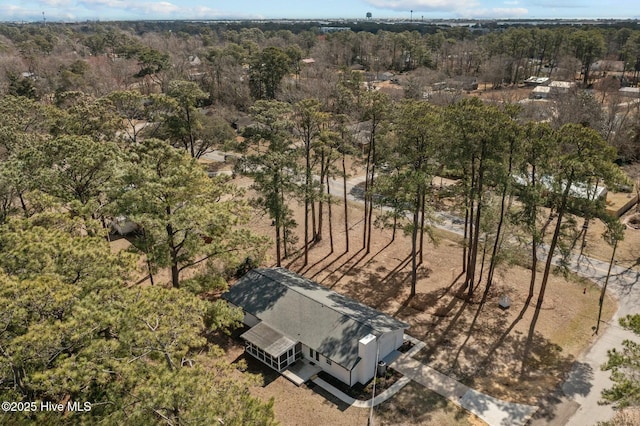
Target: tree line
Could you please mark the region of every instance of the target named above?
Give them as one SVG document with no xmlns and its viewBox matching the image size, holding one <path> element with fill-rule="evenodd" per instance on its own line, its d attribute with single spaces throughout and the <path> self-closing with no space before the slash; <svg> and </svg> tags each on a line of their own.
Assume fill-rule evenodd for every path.
<svg viewBox="0 0 640 426">
<path fill-rule="evenodd" d="M 265 240 L 245 228 L 249 210 L 236 188 L 224 179 L 211 179 L 191 155 L 189 131 L 194 131 L 192 117 L 175 98 L 158 99 L 153 112 L 161 115 L 163 124 L 149 129 L 143 143 L 133 133 L 123 112 L 145 107 L 135 103 L 136 93 L 113 92 L 109 98 L 94 99 L 80 92 L 64 92 L 52 105 L 7 95 L 1 98 L 0 153 L 0 394 L 3 400 L 16 402 L 91 403 L 90 412 L 57 412 L 37 411 L 3 414 L 13 424 L 54 423 L 165 424 L 273 424 L 272 403 L 263 403 L 249 394 L 250 380 L 239 377 L 212 340 L 238 325 L 243 316 L 219 299 L 207 296 L 225 290 L 226 282 L 263 258 Z M 139 225 L 139 232 L 131 238 L 132 248 L 115 253 L 109 246 L 109 223 L 120 216 Z M 178 132 L 174 145 L 151 135 L 165 126 Z M 157 280 L 161 268 L 170 270 L 169 279 Z M 135 285 L 141 275 L 150 285 Z"/>
<path fill-rule="evenodd" d="M 205 297 L 220 291 L 230 278 L 263 261 L 267 242 L 245 229 L 250 214 L 244 195 L 225 178 L 209 178 L 197 160 L 213 148 L 242 151 L 236 171 L 252 177 L 255 202 L 273 221 L 276 265 L 300 250 L 307 265 L 309 248 L 328 236 L 332 251 L 334 226 L 344 225 L 345 251 L 350 251 L 347 159 L 358 158 L 364 170 L 362 249 L 369 254 L 374 225 L 403 231 L 411 237 L 411 295 L 415 295 L 419 267 L 429 260 L 424 238 L 432 238 L 439 211 L 452 208 L 464 223 L 463 278 L 460 289 L 469 300 L 488 297 L 496 268 L 527 249 L 531 278 L 525 309 L 537 294 L 531 336 L 541 309 L 554 253 L 565 257 L 584 241 L 590 220 L 603 219 L 612 245 L 623 237 L 619 222 L 605 214 L 598 188 L 626 183 L 617 166 L 614 141 L 638 139 L 633 109 L 625 122 L 615 110 L 609 122 L 593 93 L 578 91 L 557 102 L 557 111 L 548 122 L 533 121 L 525 107 L 458 96 L 439 102 L 427 102 L 422 95 L 424 86 L 458 74 L 499 75 L 494 85 L 512 84 L 548 63 L 552 72 L 583 73 L 583 82 L 591 84 L 589 64 L 615 50 L 633 58 L 637 32 L 629 30 L 516 28 L 480 36 L 466 31 L 356 33 L 347 31 L 320 37 L 314 32 L 261 31 L 253 27 L 219 32 L 203 29 L 198 34 L 138 32 L 108 24 L 76 28 L 64 26 L 0 26 L 4 71 L 0 132 L 0 244 L 3 287 L 2 392 L 10 399 L 89 400 L 98 404 L 90 415 L 111 422 L 188 422 L 203 418 L 205 422 L 270 423 L 274 417 L 270 406 L 250 398 L 245 384 L 236 381 L 208 338 L 238 322 L 238 313 Z M 109 220 L 124 218 L 141 226 L 129 253 L 112 254 L 106 244 Z M 403 82 L 404 96 L 394 97 L 372 88 L 372 75 L 387 70 L 417 73 Z M 151 287 L 130 286 L 134 268 L 143 268 Z M 293 218 L 293 202 L 305 206 L 301 231 Z M 549 254 L 538 278 L 538 253 L 545 242 Z M 170 270 L 169 286 L 156 285 L 159 270 Z M 436 175 L 451 178 L 457 183 L 445 188 L 433 182 Z M 345 223 L 337 224 L 333 212 L 341 202 Z M 252 123 L 236 132 L 238 118 L 247 115 Z M 575 229 L 578 216 L 584 217 L 583 232 Z M 342 183 L 342 193 L 332 193 L 332 183 Z M 305 64 L 301 59 L 314 56 L 315 64 Z M 46 413 L 32 414 L 46 422 Z"/>
<path fill-rule="evenodd" d="M 45 100 L 58 92 L 81 91 L 97 98 L 116 90 L 138 90 L 145 94 L 168 90 L 169 82 L 176 80 L 195 82 L 206 96 L 199 99 L 200 106 L 217 105 L 231 122 L 238 113 L 247 113 L 256 98 L 276 98 L 290 103 L 309 97 L 325 99 L 339 78 L 335 71 L 341 67 L 362 69 L 365 82 L 371 83 L 386 71 L 396 72 L 400 96 L 422 99 L 436 85 L 464 77 L 474 78 L 495 88 L 514 87 L 530 76 L 547 76 L 553 80 L 576 81 L 593 93 L 593 102 L 578 98 L 559 108 L 557 114 L 567 114 L 570 110 L 590 111 L 589 118 L 608 141 L 617 148 L 624 162 L 639 159 L 638 145 L 637 108 L 624 102 L 617 93 L 620 87 L 637 84 L 640 70 L 640 31 L 633 23 L 589 26 L 555 25 L 497 27 L 490 25 L 467 27 L 431 26 L 429 31 L 379 27 L 374 31 L 354 30 L 323 34 L 315 24 L 308 24 L 304 29 L 296 27 L 263 28 L 222 23 L 127 23 L 30 24 L 0 24 L 0 31 L 0 92 Z M 451 103 L 452 96 L 440 96 L 439 103 Z M 304 58 L 314 58 L 312 65 L 300 62 Z M 576 113 L 569 120 L 582 120 Z"/>
</svg>

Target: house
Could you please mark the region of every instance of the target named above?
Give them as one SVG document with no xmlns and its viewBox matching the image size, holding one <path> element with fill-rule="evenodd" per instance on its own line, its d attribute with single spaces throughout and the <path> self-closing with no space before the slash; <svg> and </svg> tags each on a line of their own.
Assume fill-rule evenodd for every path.
<svg viewBox="0 0 640 426">
<path fill-rule="evenodd" d="M 615 73 L 623 73 L 625 66 L 624 61 L 604 60 L 598 60 L 592 64 L 591 69 L 591 73 L 600 73 L 601 75 L 605 75 L 612 72 Z"/>
<path fill-rule="evenodd" d="M 343 295 L 339 294 L 284 268 L 256 268 L 245 275 L 222 296 L 228 303 L 242 309 L 244 313 L 244 323 L 251 328 L 240 337 L 245 341 L 245 351 L 279 372 L 283 372 L 295 363 L 308 363 L 340 380 L 350 386 L 360 383 L 365 384 L 375 376 L 378 361 L 394 353 L 402 345 L 407 324 Z"/>
<path fill-rule="evenodd" d="M 640 88 L 638 87 L 623 87 L 619 89 L 619 91 L 620 95 L 625 97 L 640 98 Z"/>
<path fill-rule="evenodd" d="M 546 99 L 553 96 L 558 96 L 563 95 L 568 93 L 576 87 L 575 82 L 561 81 L 553 81 L 546 85 L 538 85 L 532 90 L 531 97 L 535 99 Z"/>
<path fill-rule="evenodd" d="M 549 83 L 549 88 L 551 89 L 551 93 L 557 95 L 563 95 L 568 93 L 576 88 L 576 83 L 569 81 L 553 81 Z"/>
<path fill-rule="evenodd" d="M 580 182 L 574 182 L 569 189 L 568 196 L 575 199 L 579 199 L 593 201 L 598 199 L 606 201 L 608 191 L 606 186 L 605 186 L 600 183 L 594 185 L 590 183 Z M 555 184 L 553 177 L 544 175 L 546 176 L 539 177 L 539 182 L 548 192 L 562 193 L 566 188 L 566 183 L 562 182 L 559 186 Z M 524 187 L 525 186 L 530 185 L 529 178 L 523 175 L 519 174 L 517 175 L 513 175 L 516 185 Z"/>
<path fill-rule="evenodd" d="M 537 86 L 544 85 L 549 83 L 549 77 L 542 77 L 532 76 L 524 80 L 524 84 L 528 86 Z"/>
<path fill-rule="evenodd" d="M 371 138 L 371 120 L 367 120 L 369 121 L 360 122 L 348 125 L 347 129 L 351 134 L 353 142 L 358 148 L 362 150 L 362 153 L 364 153 L 368 150 Z"/>
<path fill-rule="evenodd" d="M 128 217 L 122 215 L 118 216 L 112 220 L 110 226 L 111 232 L 117 233 L 119 235 L 124 236 L 141 230 L 140 225 L 130 220 Z"/>
</svg>

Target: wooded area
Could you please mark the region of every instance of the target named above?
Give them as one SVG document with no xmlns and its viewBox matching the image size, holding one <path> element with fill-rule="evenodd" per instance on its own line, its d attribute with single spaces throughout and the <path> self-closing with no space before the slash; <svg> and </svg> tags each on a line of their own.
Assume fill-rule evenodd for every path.
<svg viewBox="0 0 640 426">
<path fill-rule="evenodd" d="M 334 253 L 334 233 L 343 232 L 346 252 L 350 252 L 347 181 L 353 161 L 365 171 L 358 198 L 364 203 L 362 249 L 369 254 L 374 226 L 410 235 L 410 295 L 415 296 L 419 268 L 429 260 L 424 239 L 434 239 L 440 211 L 460 217 L 464 224 L 460 296 L 470 303 L 484 304 L 492 288 L 496 268 L 518 257 L 532 272 L 526 304 L 536 310 L 528 334 L 533 339 L 553 264 L 551 255 L 540 265 L 539 248 L 562 257 L 561 270 L 572 253 L 583 251 L 590 222 L 603 221 L 612 248 L 624 238 L 624 227 L 599 195 L 601 188 L 632 193 L 635 182 L 618 166 L 640 161 L 640 95 L 630 99 L 621 88 L 637 88 L 640 69 L 640 30 L 634 25 L 575 27 L 558 25 L 481 28 L 426 26 L 324 34 L 317 26 L 266 29 L 222 23 L 130 23 L 0 24 L 0 396 L 11 401 L 93 401 L 89 422 L 113 424 L 273 424 L 273 406 L 254 397 L 222 358 L 212 338 L 233 329 L 242 317 L 217 298 L 230 282 L 258 264 L 277 264 L 299 254 L 307 266 L 309 249 L 328 238 Z M 532 76 L 572 82 L 571 89 L 541 101 L 517 102 L 507 96 Z M 251 198 L 226 175 L 210 177 L 202 160 L 215 149 L 224 152 L 235 165 L 234 174 L 252 178 Z M 78 423 L 78 413 L 31 412 L 15 418 L 18 423 Z M 135 224 L 131 250 L 113 252 L 108 245 L 117 221 Z M 258 210 L 273 223 L 271 240 L 254 233 L 246 224 Z M 297 224 L 291 206 L 304 205 L 304 223 Z M 151 285 L 139 286 L 133 278 L 142 267 Z M 155 279 L 159 270 L 170 270 L 170 282 Z M 520 376 L 526 378 L 532 365 L 524 357 Z M 449 187 L 435 184 L 437 176 L 453 181 Z M 335 210 L 342 209 L 343 224 L 336 221 Z M 275 260 L 266 254 L 275 246 Z"/>
</svg>

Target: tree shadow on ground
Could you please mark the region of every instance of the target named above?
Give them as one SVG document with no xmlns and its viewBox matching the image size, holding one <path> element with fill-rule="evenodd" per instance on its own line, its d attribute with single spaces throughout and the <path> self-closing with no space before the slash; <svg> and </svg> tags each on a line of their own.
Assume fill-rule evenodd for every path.
<svg viewBox="0 0 640 426">
<path fill-rule="evenodd" d="M 390 270 L 383 266 L 374 267 L 372 262 L 368 268 L 360 267 L 356 267 L 352 268 L 352 277 L 341 286 L 341 292 L 353 298 L 363 301 L 368 305 L 379 310 L 391 313 L 392 309 L 391 307 L 404 298 L 408 296 L 411 280 L 410 255 L 405 258 L 398 261 L 397 265 Z M 424 280 L 429 279 L 431 272 L 427 267 L 419 267 L 417 274 L 417 280 Z M 361 284 L 366 282 L 366 286 Z"/>
<path fill-rule="evenodd" d="M 549 424 L 564 424 L 577 410 L 581 405 L 575 401 L 575 396 L 584 396 L 588 394 L 592 386 L 593 370 L 589 364 L 576 361 L 573 365 L 571 376 L 567 382 L 558 384 L 555 390 L 541 397 L 538 403 L 539 409 L 532 418 L 532 424 L 536 425 Z"/>
<path fill-rule="evenodd" d="M 310 381 L 303 385 L 303 386 L 317 394 L 322 397 L 323 401 L 322 404 L 327 404 L 335 407 L 341 411 L 345 411 L 352 406 L 344 402 L 311 381 Z M 319 418 L 315 420 L 320 420 Z"/>
<path fill-rule="evenodd" d="M 487 295 L 481 306 L 476 299 L 469 299 L 457 288 L 463 275 L 452 269 L 451 281 L 447 280 L 441 288 L 409 297 L 411 273 L 411 259 L 405 246 L 388 244 L 375 253 L 368 255 L 362 250 L 337 256 L 326 265 L 317 262 L 305 272 L 330 288 L 339 286 L 339 292 L 392 315 L 398 319 L 412 323 L 409 334 L 424 341 L 427 346 L 416 355 L 417 359 L 471 387 L 498 398 L 531 405 L 539 405 L 541 396 L 548 396 L 563 378 L 575 360 L 572 356 L 562 352 L 561 348 L 538 333 L 533 334 L 530 341 L 530 357 L 527 377 L 520 378 L 519 369 L 528 337 L 520 331 L 523 321 L 528 321 L 531 307 L 519 306 L 514 302 L 510 310 L 504 311 L 497 307 L 502 288 L 496 285 Z M 429 280 L 431 272 L 426 263 L 418 271 L 418 280 Z M 480 297 L 482 289 L 477 288 L 476 293 Z M 402 409 L 407 410 L 407 404 L 402 404 Z M 553 413 L 546 416 L 552 420 Z M 585 374 L 585 385 L 589 378 Z M 478 402 L 488 406 L 489 402 Z"/>
<path fill-rule="evenodd" d="M 259 386 L 266 387 L 280 377 L 280 373 L 245 352 L 244 352 L 236 358 L 231 364 L 241 371 L 257 376 L 260 380 Z"/>
<path fill-rule="evenodd" d="M 558 415 L 542 398 L 547 398 L 565 377 L 575 360 L 572 355 L 564 354 L 560 347 L 536 332 L 530 337 L 514 327 L 523 319 L 527 309 L 525 305 L 515 318 L 498 307 L 500 288 L 493 289 L 487 296 L 484 304 L 481 305 L 452 290 L 455 281 L 449 287 L 418 295 L 400 308 L 398 312 L 400 319 L 412 320 L 411 335 L 418 337 L 428 345 L 415 356 L 422 362 L 474 389 L 478 389 L 497 398 L 525 404 L 543 406 L 538 415 L 550 421 Z M 578 370 L 576 392 L 588 392 L 591 372 L 584 368 Z M 526 377 L 519 377 L 521 362 L 528 343 L 530 353 Z M 478 409 L 488 408 L 489 401 L 473 399 L 473 403 L 481 405 Z M 512 410 L 514 417 L 522 407 L 508 407 L 507 411 Z"/>
</svg>

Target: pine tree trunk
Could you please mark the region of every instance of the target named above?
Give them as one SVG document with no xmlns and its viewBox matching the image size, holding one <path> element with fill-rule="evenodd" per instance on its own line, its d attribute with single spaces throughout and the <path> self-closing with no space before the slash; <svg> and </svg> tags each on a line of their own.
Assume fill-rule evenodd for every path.
<svg viewBox="0 0 640 426">
<path fill-rule="evenodd" d="M 475 166 L 475 158 L 473 158 L 471 166 L 471 179 L 467 203 L 468 223 L 468 228 L 467 243 L 466 245 L 467 249 L 466 268 L 465 273 L 466 271 L 464 290 L 469 286 L 468 279 L 472 255 L 472 248 L 474 235 L 475 201 L 475 187 L 476 183 Z"/>
<path fill-rule="evenodd" d="M 393 222 L 393 226 L 392 237 L 391 242 L 395 241 L 396 236 L 397 224 L 397 214 L 394 213 Z"/>
<path fill-rule="evenodd" d="M 537 251 L 538 246 L 537 243 L 537 238 L 534 236 L 532 239 L 532 257 L 531 276 L 530 280 L 529 291 L 525 302 L 525 306 L 528 306 L 534 295 L 535 283 L 537 275 L 537 266 L 538 262 Z"/>
<path fill-rule="evenodd" d="M 477 191 L 478 193 L 476 201 L 473 236 L 473 240 L 470 255 L 471 253 L 467 274 L 468 296 L 473 297 L 475 277 L 479 238 L 481 213 L 482 209 L 483 174 L 482 163 L 482 159 L 481 161 L 479 171 L 477 186 Z"/>
<path fill-rule="evenodd" d="M 172 286 L 175 288 L 179 288 L 179 277 L 178 258 L 178 254 L 174 239 L 174 231 L 170 222 L 166 226 L 166 230 L 168 238 L 168 242 L 170 253 L 171 266 L 171 270 Z M 170 218 L 172 213 L 170 207 L 167 207 L 166 210 L 167 216 Z"/>
<path fill-rule="evenodd" d="M 307 131 L 305 137 L 305 179 L 305 190 L 304 199 L 305 203 L 304 234 L 304 266 L 308 265 L 309 235 L 309 217 L 311 190 L 311 148 L 310 144 L 311 142 L 310 137 L 311 139 L 310 131 Z M 314 217 L 314 225 L 315 223 L 315 215 Z"/>
<path fill-rule="evenodd" d="M 597 321 L 595 331 L 596 336 L 598 334 L 600 325 L 604 299 L 610 276 L 612 267 L 615 260 L 615 256 L 618 243 L 617 238 L 614 242 L 612 255 L 610 261 L 608 269 L 606 278 L 599 297 L 599 307 Z"/>
<path fill-rule="evenodd" d="M 566 208 L 566 204 L 571 186 L 573 185 L 573 175 L 571 175 L 566 184 L 566 187 L 563 193 L 560 209 L 558 211 L 557 221 L 547 257 L 540 290 L 536 306 L 536 311 L 541 309 L 545 293 L 549 275 L 552 265 L 552 259 L 559 237 L 563 218 Z"/>
<path fill-rule="evenodd" d="M 369 148 L 367 155 L 367 159 L 366 163 L 365 174 L 364 199 L 364 207 L 363 230 L 363 243 L 362 248 L 364 249 L 366 248 L 368 216 L 368 212 L 371 207 L 369 204 L 369 199 L 368 195 L 369 189 L 369 178 L 371 163 L 371 142 Z"/>
<path fill-rule="evenodd" d="M 419 188 L 416 193 L 413 216 L 413 225 L 411 241 L 412 243 L 411 258 L 412 262 L 411 283 L 411 290 L 410 297 L 414 297 L 416 293 L 417 273 L 418 264 L 417 261 L 417 242 L 418 236 L 419 216 L 421 197 Z"/>
<path fill-rule="evenodd" d="M 471 179 L 468 198 L 467 213 L 468 211 L 468 221 L 467 250 L 467 254 L 465 282 L 463 289 L 468 289 L 469 285 L 469 279 L 471 272 L 471 266 L 473 249 L 475 216 L 475 195 L 476 191 L 475 187 L 476 183 L 475 168 L 475 158 L 473 158 L 471 166 Z"/>
<path fill-rule="evenodd" d="M 317 236 L 318 232 L 317 230 L 316 209 L 316 205 L 315 198 L 313 195 L 310 200 L 311 212 L 311 219 L 312 223 L 311 230 L 312 230 L 311 234 L 311 242 L 315 243 Z"/>
<path fill-rule="evenodd" d="M 424 234 L 425 218 L 426 196 L 426 190 L 423 188 L 421 200 L 421 208 L 420 230 L 419 257 L 419 265 L 422 265 L 423 261 Z"/>
<path fill-rule="evenodd" d="M 152 265 L 150 260 L 149 257 L 148 243 L 146 237 L 146 232 L 143 228 L 142 233 L 142 238 L 144 242 L 144 249 L 146 261 L 147 268 L 149 276 L 151 286 L 154 286 L 154 281 Z"/>
<path fill-rule="evenodd" d="M 282 224 L 282 232 L 283 240 L 282 242 L 284 259 L 288 258 L 288 226 L 285 219 L 285 223 Z M 281 203 L 281 207 L 283 210 L 285 206 L 284 199 L 284 190 L 282 187 L 280 193 Z"/>
<path fill-rule="evenodd" d="M 329 173 L 327 173 L 326 176 L 327 199 L 328 219 L 329 230 L 330 246 L 330 253 L 333 253 L 334 249 L 333 231 L 332 226 L 332 216 L 331 197 L 330 184 Z"/>
<path fill-rule="evenodd" d="M 322 195 L 323 191 L 322 188 L 325 178 L 325 154 L 323 149 L 321 153 L 320 170 L 319 191 L 318 214 L 318 226 L 314 241 L 319 243 L 322 239 L 323 221 L 323 200 Z"/>
<path fill-rule="evenodd" d="M 19 198 L 21 207 L 25 218 L 28 218 L 29 216 L 28 208 L 27 208 L 22 191 L 18 194 Z"/>
<path fill-rule="evenodd" d="M 522 378 L 526 376 L 528 361 L 530 357 L 531 347 L 531 340 L 533 337 L 544 299 L 547 284 L 553 261 L 553 256 L 559 237 L 562 223 L 562 219 L 566 209 L 566 204 L 571 186 L 573 185 L 573 175 L 572 173 L 566 183 L 566 187 L 563 193 L 554 232 L 547 256 L 543 276 L 533 317 L 529 327 L 528 337 L 524 352 L 522 359 L 522 363 L 520 375 Z"/>
<path fill-rule="evenodd" d="M 370 254 L 371 238 L 372 223 L 373 205 L 373 193 L 369 197 L 369 207 L 367 225 L 368 229 L 367 231 L 367 235 L 366 254 Z M 371 170 L 371 176 L 370 189 L 373 189 L 374 185 L 375 162 L 374 164 L 373 162 Z"/>
<path fill-rule="evenodd" d="M 375 122 L 372 130 L 370 151 L 371 155 L 371 165 L 369 189 L 373 191 L 375 175 L 376 155 L 375 132 Z M 370 254 L 371 238 L 372 223 L 373 203 L 373 192 L 369 197 L 369 206 L 367 226 L 368 227 L 367 234 L 366 254 Z"/>
<path fill-rule="evenodd" d="M 349 234 L 348 211 L 348 202 L 347 183 L 347 179 L 345 159 L 346 154 L 343 151 L 342 158 L 343 185 L 344 199 L 344 217 L 345 239 L 345 253 L 349 253 Z"/>
<path fill-rule="evenodd" d="M 465 209 L 464 227 L 463 238 L 463 244 L 462 267 L 462 272 L 465 273 L 467 269 L 468 242 L 469 222 L 469 210 L 468 201 L 466 199 L 465 201 L 466 206 Z M 465 196 L 465 199 L 469 197 Z"/>
<path fill-rule="evenodd" d="M 506 179 L 503 186 L 503 190 L 501 196 L 501 203 L 499 223 L 498 224 L 493 248 L 491 258 L 487 282 L 487 291 L 491 287 L 496 264 L 496 257 L 499 249 L 502 229 L 506 212 L 506 205 L 507 195 L 509 188 L 509 180 L 512 174 L 513 152 L 514 147 L 512 142 L 510 145 L 510 149 L 508 171 Z"/>
</svg>

